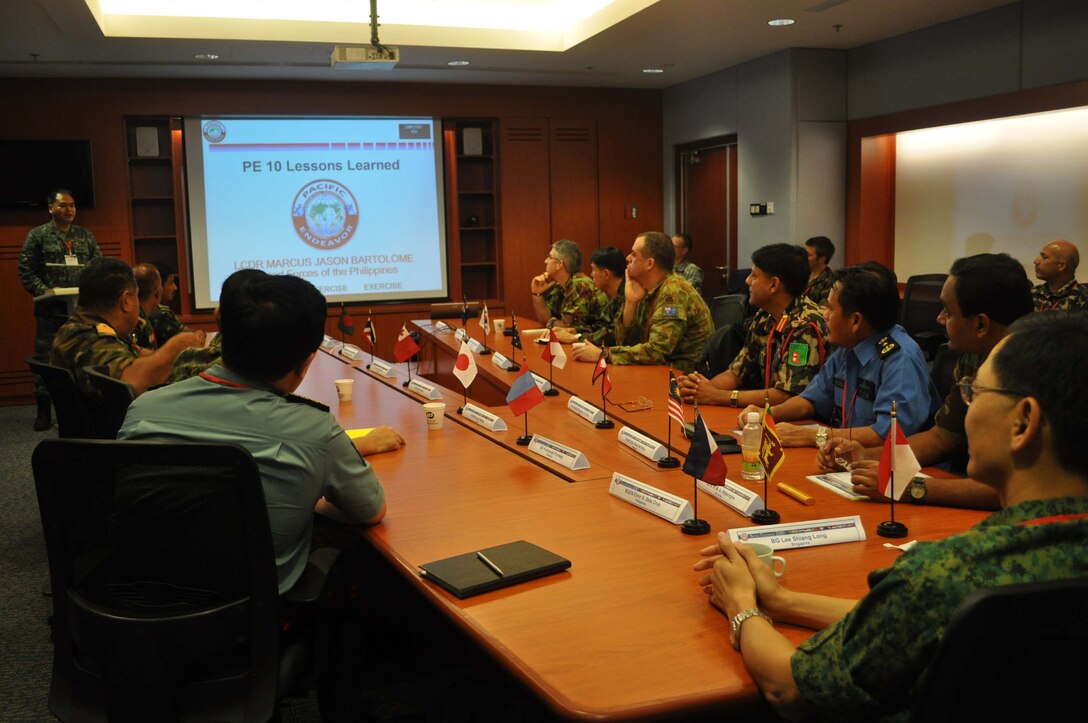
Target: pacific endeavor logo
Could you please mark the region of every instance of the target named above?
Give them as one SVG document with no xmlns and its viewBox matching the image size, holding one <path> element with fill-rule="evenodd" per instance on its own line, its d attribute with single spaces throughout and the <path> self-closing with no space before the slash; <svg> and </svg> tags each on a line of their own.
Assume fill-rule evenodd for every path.
<svg viewBox="0 0 1088 723">
<path fill-rule="evenodd" d="M 349 188 L 332 179 L 320 179 L 308 183 L 299 190 L 292 204 L 292 220 L 295 230 L 303 241 L 312 247 L 325 250 L 334 249 L 346 244 L 358 228 L 359 212 L 357 203 Z"/>
</svg>

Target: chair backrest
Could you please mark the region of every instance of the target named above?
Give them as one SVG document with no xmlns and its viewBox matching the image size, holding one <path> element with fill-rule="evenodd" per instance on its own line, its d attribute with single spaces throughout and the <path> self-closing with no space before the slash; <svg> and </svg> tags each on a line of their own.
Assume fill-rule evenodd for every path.
<svg viewBox="0 0 1088 723">
<path fill-rule="evenodd" d="M 923 274 L 909 277 L 906 283 L 904 295 L 901 301 L 899 322 L 910 335 L 914 336 L 921 332 L 932 332 L 944 336 L 944 327 L 936 320 L 942 307 L 939 296 L 948 274 Z"/>
<path fill-rule="evenodd" d="M 1076 710 L 1082 701 L 1083 666 L 1075 662 L 1088 644 L 1088 577 L 1055 581 L 1009 585 L 977 590 L 966 597 L 955 611 L 919 691 L 912 718 L 916 721 L 1005 720 L 1029 719 L 1047 711 Z"/>
<path fill-rule="evenodd" d="M 93 440 L 45 440 L 35 449 L 32 461 L 49 562 L 54 608 L 54 662 L 49 701 L 50 710 L 62 720 L 269 720 L 275 709 L 278 661 L 279 603 L 271 537 L 259 472 L 250 454 L 239 446 Z"/>
<path fill-rule="evenodd" d="M 715 330 L 705 343 L 702 354 L 694 369 L 711 378 L 728 369 L 743 345 L 745 335 L 742 321 L 734 324 L 728 324 Z"/>
<path fill-rule="evenodd" d="M 89 388 L 97 394 L 97 399 L 86 397 L 88 406 L 92 411 L 98 439 L 115 439 L 119 430 L 123 423 L 129 406 L 136 396 L 133 387 L 125 382 L 110 376 L 104 366 L 85 366 L 82 370 Z"/>
<path fill-rule="evenodd" d="M 735 324 L 743 322 L 747 311 L 747 297 L 742 294 L 727 294 L 714 297 L 708 301 L 708 304 L 714 324 L 716 330 L 728 324 Z"/>
<path fill-rule="evenodd" d="M 738 293 L 742 294 L 747 298 L 748 292 L 748 288 L 745 281 L 751 273 L 751 267 L 735 269 L 729 272 L 726 293 Z"/>
<path fill-rule="evenodd" d="M 74 376 L 70 370 L 53 365 L 40 356 L 30 356 L 25 359 L 33 373 L 41 377 L 48 389 L 57 416 L 59 437 L 64 438 L 91 438 L 95 436 L 95 429 L 85 403 L 85 397 L 79 390 Z"/>
</svg>

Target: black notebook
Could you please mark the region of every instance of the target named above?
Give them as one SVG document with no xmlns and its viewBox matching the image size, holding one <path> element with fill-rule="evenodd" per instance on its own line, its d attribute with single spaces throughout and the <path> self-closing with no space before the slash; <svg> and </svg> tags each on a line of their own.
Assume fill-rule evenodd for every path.
<svg viewBox="0 0 1088 723">
<path fill-rule="evenodd" d="M 479 557 L 476 551 L 459 555 L 421 565 L 421 573 L 424 578 L 436 583 L 461 599 L 565 570 L 572 566 L 570 561 L 538 546 L 523 540 L 478 550 L 496 568 L 501 571 L 501 575 Z"/>
</svg>

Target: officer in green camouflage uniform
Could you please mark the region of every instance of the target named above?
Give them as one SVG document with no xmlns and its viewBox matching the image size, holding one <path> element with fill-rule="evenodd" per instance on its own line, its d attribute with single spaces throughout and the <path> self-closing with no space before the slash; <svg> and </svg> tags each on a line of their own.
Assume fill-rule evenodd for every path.
<svg viewBox="0 0 1088 723">
<path fill-rule="evenodd" d="M 55 337 L 50 358 L 51 364 L 72 370 L 81 388 L 88 394 L 94 396 L 82 371 L 84 366 L 104 366 L 111 377 L 120 379 L 124 370 L 141 356 L 130 337 L 119 332 L 100 314 L 78 307 L 74 313 L 58 331 Z"/>
<path fill-rule="evenodd" d="M 828 297 L 834 282 L 834 273 L 827 267 L 835 251 L 835 247 L 827 237 L 819 236 L 808 239 L 805 243 L 810 273 L 804 295 L 819 306 L 826 306 L 828 302 Z"/>
<path fill-rule="evenodd" d="M 162 304 L 164 288 L 160 272 L 154 264 L 142 263 L 135 266 L 133 270 L 138 284 L 140 307 L 140 320 L 133 334 L 133 341 L 138 347 L 153 350 L 180 332 L 187 330 L 170 308 Z"/>
<path fill-rule="evenodd" d="M 826 322 L 821 308 L 802 294 L 809 269 L 802 247 L 786 244 L 772 244 L 758 249 L 752 256 L 752 270 L 747 280 L 751 304 L 759 309 L 748 327 L 743 346 L 727 370 L 709 379 L 697 371 L 678 380 L 684 400 L 707 404 L 728 404 L 733 407 L 764 404 L 768 398 L 772 404 L 778 404 L 803 391 L 819 371 L 828 355 Z"/>
<path fill-rule="evenodd" d="M 174 383 L 196 376 L 210 367 L 221 362 L 222 352 L 222 334 L 217 334 L 206 347 L 192 347 L 182 350 L 175 359 L 168 378 L 168 383 Z"/>
<path fill-rule="evenodd" d="M 566 343 L 588 341 L 599 346 L 612 346 L 615 342 L 615 321 L 622 313 L 624 302 L 626 259 L 620 250 L 612 245 L 595 249 L 590 256 L 590 277 L 598 290 L 603 294 L 607 304 L 600 312 L 600 319 L 595 325 L 585 322 L 569 327 L 553 326 L 553 333 L 557 340 Z"/>
<path fill-rule="evenodd" d="M 673 273 L 674 249 L 670 238 L 662 232 L 647 232 L 638 237 L 628 258 L 624 308 L 616 320 L 616 345 L 608 349 L 608 362 L 616 364 L 670 365 L 684 372 L 691 372 L 714 328 L 707 304 L 688 282 Z M 600 353 L 599 346 L 588 342 L 574 348 L 574 357 L 581 361 L 596 361 Z"/>
<path fill-rule="evenodd" d="M 731 640 L 771 704 L 787 719 L 815 718 L 840 721 L 909 720 L 924 679 L 955 610 L 972 591 L 1002 585 L 1088 576 L 1088 458 L 1081 453 L 1079 416 L 1088 404 L 1088 376 L 1067 373 L 1088 356 L 1088 324 L 1067 314 L 1029 314 L 1020 319 L 979 370 L 966 425 L 973 452 L 971 472 L 998 495 L 1002 509 L 967 532 L 934 542 L 919 542 L 887 568 L 869 574 L 869 592 L 858 601 L 786 592 L 749 547 L 733 545 L 725 534 L 718 539 L 718 550 L 709 547 L 695 569 L 714 572 L 698 581 L 733 624 Z M 774 627 L 781 621 L 820 629 L 796 648 Z M 1031 464 L 1022 464 L 1024 448 L 1031 450 Z"/>
<path fill-rule="evenodd" d="M 151 327 L 159 344 L 164 343 L 177 334 L 188 330 L 170 307 L 164 304 L 158 304 L 148 315 L 148 320 Z"/>
<path fill-rule="evenodd" d="M 531 280 L 531 290 L 535 316 L 540 323 L 550 327 L 597 327 L 602 323 L 608 303 L 607 299 L 590 278 L 581 272 L 582 254 L 577 244 L 568 240 L 560 240 L 553 244 L 545 261 L 545 271 Z"/>
<path fill-rule="evenodd" d="M 49 194 L 48 207 L 52 221 L 29 231 L 18 259 L 18 275 L 23 286 L 31 295 L 36 297 L 55 287 L 77 287 L 80 272 L 89 259 L 102 255 L 94 236 L 89 230 L 75 225 L 76 205 L 71 193 L 63 188 Z M 43 357 L 49 354 L 55 334 L 68 316 L 68 306 L 65 300 L 48 300 L 35 304 L 36 331 L 34 349 L 35 354 Z M 35 376 L 34 393 L 37 399 L 38 411 L 34 426 L 37 431 L 48 429 L 51 423 L 49 391 L 40 377 Z"/>
<path fill-rule="evenodd" d="M 1079 261 L 1079 252 L 1073 244 L 1064 240 L 1055 240 L 1045 246 L 1034 260 L 1035 276 L 1044 282 L 1033 288 L 1032 295 L 1036 311 L 1061 311 L 1088 310 L 1088 287 L 1079 284 L 1075 279 L 1075 274 Z"/>
</svg>

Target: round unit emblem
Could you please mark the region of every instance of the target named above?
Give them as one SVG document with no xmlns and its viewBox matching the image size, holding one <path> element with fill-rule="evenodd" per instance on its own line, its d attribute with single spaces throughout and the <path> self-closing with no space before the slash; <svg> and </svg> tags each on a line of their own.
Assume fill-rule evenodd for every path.
<svg viewBox="0 0 1088 723">
<path fill-rule="evenodd" d="M 205 139 L 210 143 L 218 143 L 224 140 L 227 134 L 225 125 L 219 121 L 209 121 L 202 125 L 202 133 Z"/>
<path fill-rule="evenodd" d="M 359 212 L 355 198 L 349 189 L 336 181 L 328 179 L 318 179 L 307 184 L 297 193 L 292 205 L 292 221 L 296 232 L 303 241 L 314 248 L 326 250 L 338 248 L 350 240 L 358 228 Z"/>
</svg>

